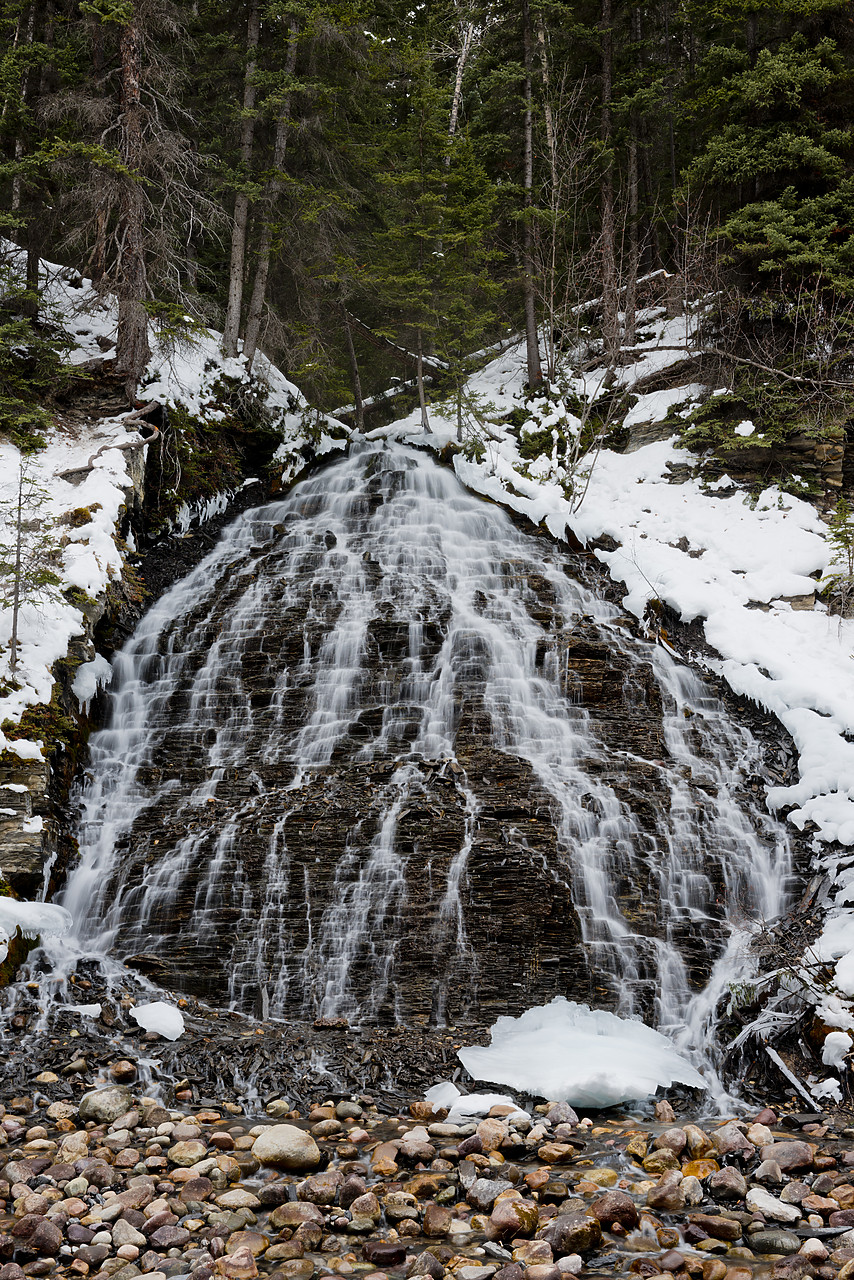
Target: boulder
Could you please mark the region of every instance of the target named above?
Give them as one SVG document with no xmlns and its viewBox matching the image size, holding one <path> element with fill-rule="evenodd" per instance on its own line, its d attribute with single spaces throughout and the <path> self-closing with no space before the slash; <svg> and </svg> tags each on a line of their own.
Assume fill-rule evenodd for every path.
<svg viewBox="0 0 854 1280">
<path fill-rule="evenodd" d="M 252 1147 L 252 1154 L 263 1164 L 299 1171 L 313 1170 L 320 1164 L 322 1157 L 320 1150 L 311 1135 L 293 1125 L 284 1124 L 267 1127 L 257 1138 Z"/>
<path fill-rule="evenodd" d="M 99 1124 L 109 1124 L 130 1110 L 132 1105 L 132 1095 L 130 1089 L 123 1085 L 118 1084 L 85 1093 L 79 1103 L 79 1117 L 85 1121 L 92 1121 Z"/>
</svg>

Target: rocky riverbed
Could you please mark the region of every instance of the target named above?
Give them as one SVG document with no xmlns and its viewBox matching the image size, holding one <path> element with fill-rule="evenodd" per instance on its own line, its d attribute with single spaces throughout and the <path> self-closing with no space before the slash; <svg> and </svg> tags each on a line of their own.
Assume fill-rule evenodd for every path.
<svg viewBox="0 0 854 1280">
<path fill-rule="evenodd" d="M 848 1280 L 854 1273 L 854 1135 L 845 1117 L 762 1111 L 751 1119 L 722 1119 L 699 1126 L 661 1100 L 652 1115 L 580 1116 L 564 1103 L 540 1103 L 528 1114 L 500 1104 L 486 1118 L 449 1124 L 447 1113 L 419 1100 L 397 1115 L 371 1095 L 317 1099 L 298 1110 L 283 1098 L 268 1103 L 264 1117 L 247 1115 L 238 1103 L 174 1111 L 144 1092 L 133 1061 L 118 1059 L 108 1065 L 109 1084 L 71 1100 L 55 1072 L 41 1071 L 27 1091 L 0 1104 L 0 1280 L 23 1280 L 27 1276 L 217 1280 L 319 1280 L 356 1275 L 361 1280 L 555 1280 L 584 1273 L 674 1280 L 749 1280 L 753 1274 L 780 1280 Z"/>
</svg>

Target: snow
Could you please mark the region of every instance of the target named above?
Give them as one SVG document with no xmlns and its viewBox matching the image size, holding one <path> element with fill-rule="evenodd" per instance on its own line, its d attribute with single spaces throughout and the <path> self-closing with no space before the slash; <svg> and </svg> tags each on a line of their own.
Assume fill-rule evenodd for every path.
<svg viewBox="0 0 854 1280">
<path fill-rule="evenodd" d="M 183 1015 L 177 1008 L 163 1001 L 157 1001 L 133 1007 L 129 1010 L 131 1016 L 144 1030 L 155 1033 L 169 1040 L 175 1041 L 183 1034 L 185 1027 Z"/>
<path fill-rule="evenodd" d="M 96 1018 L 100 1017 L 102 1006 L 99 1002 L 88 1004 L 72 1005 L 66 1006 L 73 1012 L 75 1012 L 87 1017 Z"/>
<path fill-rule="evenodd" d="M 749 437 L 755 432 L 755 424 L 750 420 L 746 419 L 737 424 L 734 429 L 735 434 L 742 437 Z"/>
<path fill-rule="evenodd" d="M 41 815 L 38 815 L 25 819 L 22 824 L 22 831 L 27 834 L 38 834 L 42 832 L 44 828 L 44 821 Z"/>
<path fill-rule="evenodd" d="M 677 1082 L 699 1089 L 707 1088 L 703 1077 L 676 1051 L 670 1039 L 641 1022 L 620 1017 L 604 1010 L 593 1010 L 559 996 L 546 1005 L 532 1008 L 517 1018 L 501 1016 L 492 1027 L 490 1046 L 460 1049 L 459 1060 L 474 1079 L 499 1083 L 549 1100 L 599 1108 L 642 1099 Z"/>
<path fill-rule="evenodd" d="M 513 1098 L 507 1095 L 495 1093 L 464 1095 L 452 1082 L 442 1081 L 425 1092 L 425 1099 L 437 1108 L 448 1107 L 447 1122 L 452 1124 L 460 1122 L 469 1117 L 484 1116 L 495 1106 L 509 1106 L 514 1108 L 507 1118 L 512 1119 L 530 1119 L 530 1113 L 518 1107 Z"/>
<path fill-rule="evenodd" d="M 842 1031 L 833 1031 L 826 1036 L 822 1050 L 822 1063 L 837 1070 L 844 1069 L 846 1055 L 851 1051 L 852 1045 L 851 1036 Z"/>
<path fill-rule="evenodd" d="M 52 665 L 67 653 L 70 640 L 85 631 L 84 609 L 61 594 L 74 587 L 93 600 L 103 597 L 110 583 L 122 574 L 126 549 L 118 539 L 117 523 L 134 492 L 129 443 L 137 460 L 147 450 L 136 423 L 126 424 L 123 415 L 91 421 L 84 429 L 63 423 L 61 414 L 46 435 L 47 447 L 27 460 L 34 481 L 48 497 L 39 515 L 58 543 L 60 588 L 50 596 L 24 602 L 19 615 L 19 658 L 14 687 L 0 699 L 0 721 L 18 723 L 27 707 L 50 702 L 53 684 Z M 139 384 L 138 399 L 183 409 L 210 422 L 226 417 L 215 404 L 223 383 L 238 384 L 257 395 L 282 438 L 279 454 L 285 482 L 306 465 L 302 450 L 316 438 L 319 453 L 342 447 L 349 432 L 343 424 L 310 410 L 301 392 L 259 353 L 250 378 L 243 357 L 224 359 L 220 352 L 221 335 L 197 325 L 177 344 L 164 344 L 153 327 L 149 336 L 153 357 Z M 41 282 L 46 307 L 62 324 L 73 344 L 65 359 L 74 366 L 105 358 L 105 348 L 116 341 L 117 309 L 113 298 L 99 295 L 91 281 L 56 263 L 41 263 Z M 20 453 L 11 441 L 0 441 L 0 541 L 9 542 L 11 506 L 17 491 Z M 87 708 L 98 686 L 108 678 L 101 658 L 80 667 L 73 687 L 82 707 Z M 179 531 L 226 508 L 230 495 L 225 493 L 180 511 L 176 523 Z M 0 747 L 24 760 L 43 761 L 43 742 L 9 738 L 0 730 Z M 12 684 L 9 663 L 11 609 L 0 607 L 0 682 Z M 1 242 L 5 266 L 23 272 L 25 265 L 21 252 L 7 242 Z M 79 523 L 81 512 L 90 517 Z"/>
</svg>

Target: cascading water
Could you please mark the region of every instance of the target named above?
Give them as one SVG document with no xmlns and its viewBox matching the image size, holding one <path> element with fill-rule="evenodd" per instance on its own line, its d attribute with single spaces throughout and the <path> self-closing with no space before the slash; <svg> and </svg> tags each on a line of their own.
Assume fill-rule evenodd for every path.
<svg viewBox="0 0 854 1280">
<path fill-rule="evenodd" d="M 572 559 L 551 544 L 518 531 L 504 512 L 468 494 L 448 472 L 419 451 L 363 447 L 297 486 L 287 498 L 238 517 L 208 558 L 153 606 L 116 660 L 109 724 L 91 740 L 91 764 L 81 803 L 80 859 L 62 898 L 77 922 L 70 953 L 113 955 L 158 981 L 260 1014 L 422 1022 L 516 1012 L 559 993 L 654 1020 L 686 1050 L 700 1050 L 719 994 L 742 971 L 745 929 L 782 911 L 791 866 L 782 826 L 748 809 L 742 787 L 757 767 L 758 749 L 698 678 L 660 649 L 632 637 L 619 613 L 568 576 Z"/>
</svg>

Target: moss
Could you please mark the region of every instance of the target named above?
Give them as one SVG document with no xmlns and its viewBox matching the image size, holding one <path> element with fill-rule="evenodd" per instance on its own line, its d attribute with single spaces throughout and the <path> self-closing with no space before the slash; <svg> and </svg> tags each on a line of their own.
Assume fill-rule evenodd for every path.
<svg viewBox="0 0 854 1280">
<path fill-rule="evenodd" d="M 49 752 L 57 742 L 69 747 L 76 745 L 79 738 L 79 730 L 77 724 L 64 710 L 59 702 L 60 689 L 59 684 L 55 682 L 50 702 L 33 705 L 25 710 L 20 721 L 16 723 L 8 719 L 2 722 L 2 730 L 8 740 L 13 741 L 22 739 L 31 740 L 41 739 Z M 18 758 L 14 757 L 15 762 L 20 764 Z"/>
<path fill-rule="evenodd" d="M 101 509 L 101 503 L 94 503 L 89 507 L 83 507 L 77 508 L 70 512 L 67 518 L 67 523 L 76 529 L 92 522 L 93 514 Z"/>
</svg>

